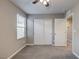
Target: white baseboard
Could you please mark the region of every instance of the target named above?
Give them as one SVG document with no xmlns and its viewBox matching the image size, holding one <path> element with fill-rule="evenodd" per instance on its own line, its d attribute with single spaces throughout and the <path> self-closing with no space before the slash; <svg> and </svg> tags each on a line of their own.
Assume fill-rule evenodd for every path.
<svg viewBox="0 0 79 59">
<path fill-rule="evenodd" d="M 74 55 L 79 59 L 79 55 L 77 53 L 73 52 L 73 56 Z"/>
<path fill-rule="evenodd" d="M 26 46 L 55 46 L 52 44 L 26 44 Z"/>
<path fill-rule="evenodd" d="M 52 44 L 25 44 L 28 45 L 54 45 Z"/>
<path fill-rule="evenodd" d="M 23 46 L 10 56 L 6 59 L 10 59 L 18 53 L 25 47 L 26 47 L 26 44 Z"/>
</svg>

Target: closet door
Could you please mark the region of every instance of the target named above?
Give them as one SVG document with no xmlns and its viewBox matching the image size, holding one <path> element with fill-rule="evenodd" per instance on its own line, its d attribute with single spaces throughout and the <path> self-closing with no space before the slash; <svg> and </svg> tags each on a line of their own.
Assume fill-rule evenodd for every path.
<svg viewBox="0 0 79 59">
<path fill-rule="evenodd" d="M 35 19 L 34 22 L 34 44 L 39 45 L 48 45 L 52 44 L 52 20 L 40 19 Z"/>
<path fill-rule="evenodd" d="M 52 33 L 53 29 L 53 23 L 52 19 L 46 19 L 48 20 L 44 20 L 44 24 L 45 34 L 44 32 L 45 38 L 44 36 L 45 40 L 45 43 L 49 45 L 50 43 L 50 46 L 53 42 L 53 31 Z"/>
<path fill-rule="evenodd" d="M 44 36 L 44 21 L 43 20 L 35 19 L 34 22 L 34 44 L 39 45 L 44 44 L 44 39 L 45 41 Z"/>
</svg>

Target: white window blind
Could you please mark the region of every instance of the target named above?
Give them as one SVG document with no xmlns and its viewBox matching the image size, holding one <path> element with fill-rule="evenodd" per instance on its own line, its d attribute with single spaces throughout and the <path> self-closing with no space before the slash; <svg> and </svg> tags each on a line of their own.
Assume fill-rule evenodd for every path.
<svg viewBox="0 0 79 59">
<path fill-rule="evenodd" d="M 19 14 L 17 14 L 17 39 L 21 39 L 21 38 L 25 37 L 25 28 L 26 24 L 25 26 L 26 18 L 22 16 Z"/>
</svg>

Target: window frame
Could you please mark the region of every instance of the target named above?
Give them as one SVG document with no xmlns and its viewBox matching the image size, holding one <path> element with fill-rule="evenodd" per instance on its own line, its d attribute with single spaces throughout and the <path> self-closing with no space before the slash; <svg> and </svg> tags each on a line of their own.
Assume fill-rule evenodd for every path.
<svg viewBox="0 0 79 59">
<path fill-rule="evenodd" d="M 17 33 L 16 33 L 17 37 L 17 40 L 21 39 L 26 37 L 26 17 L 25 17 L 22 15 L 18 13 L 17 14 L 17 18 L 16 27 L 16 31 Z M 24 20 L 24 26 L 18 26 L 19 23 L 17 22 L 22 19 L 19 18 L 23 18 Z M 18 31 L 17 28 L 22 28 L 18 30 L 21 31 L 19 30 L 24 29 L 23 34 L 23 36 L 21 36 L 21 34 L 21 32 L 19 32 Z M 20 34 L 18 34 L 19 33 Z"/>
</svg>

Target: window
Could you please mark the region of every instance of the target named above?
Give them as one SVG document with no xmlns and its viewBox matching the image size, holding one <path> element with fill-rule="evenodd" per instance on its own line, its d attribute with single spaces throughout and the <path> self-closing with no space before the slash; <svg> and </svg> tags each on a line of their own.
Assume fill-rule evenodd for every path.
<svg viewBox="0 0 79 59">
<path fill-rule="evenodd" d="M 27 19 L 19 14 L 17 14 L 17 39 L 21 39 L 21 38 L 25 37 L 25 28 L 26 24 L 25 26 L 26 20 Z"/>
</svg>

